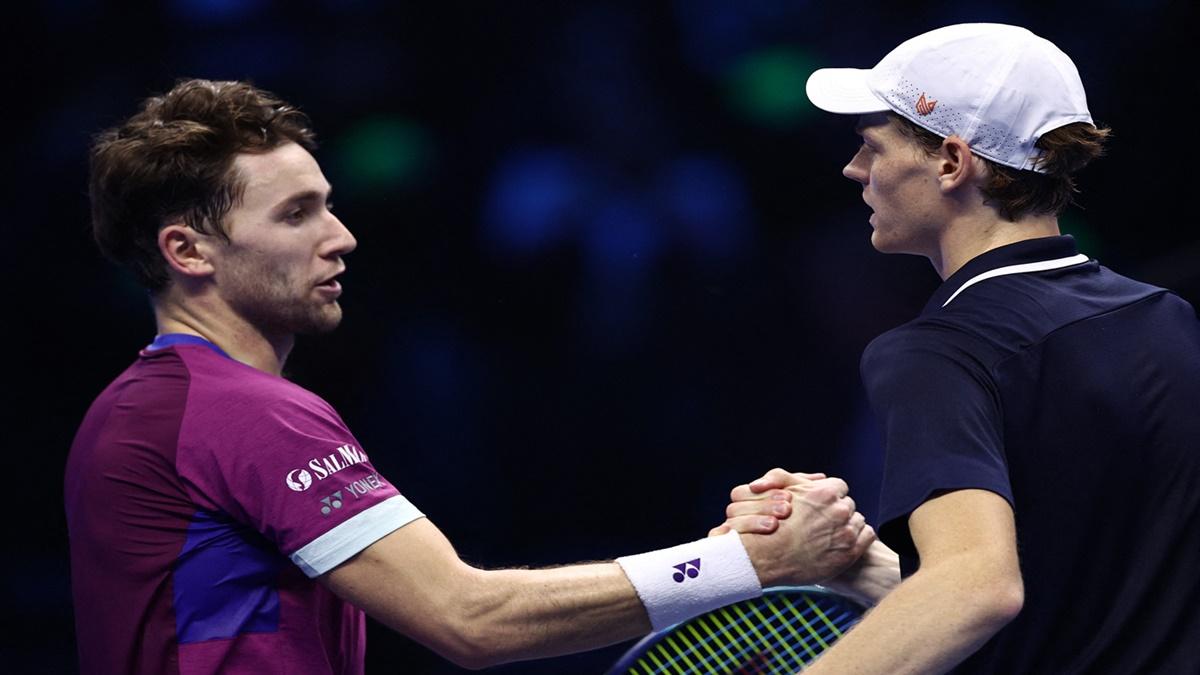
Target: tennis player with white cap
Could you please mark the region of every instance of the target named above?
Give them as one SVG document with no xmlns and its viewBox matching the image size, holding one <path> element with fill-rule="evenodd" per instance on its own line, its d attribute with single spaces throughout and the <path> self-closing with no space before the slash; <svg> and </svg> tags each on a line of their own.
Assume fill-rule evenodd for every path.
<svg viewBox="0 0 1200 675">
<path fill-rule="evenodd" d="M 1076 192 L 1073 174 L 1101 153 L 1108 130 L 1094 126 L 1076 66 L 1057 46 L 1021 27 L 969 23 L 937 29 L 906 41 L 869 70 L 827 69 L 813 73 L 806 89 L 811 102 L 829 112 L 857 115 L 862 145 L 842 173 L 861 185 L 877 250 L 926 256 L 944 281 L 917 318 L 878 337 L 863 354 L 861 373 L 887 448 L 878 527 L 881 541 L 899 553 L 902 579 L 855 628 L 816 663 L 811 673 L 1200 673 L 1200 613 L 1193 608 L 1200 594 L 1200 414 L 1200 322 L 1193 307 L 1172 292 L 1124 278 L 1077 251 L 1056 220 Z M 788 474 L 778 470 L 734 491 L 734 500 L 747 500 L 789 483 Z M 754 513 L 750 501 L 730 513 Z"/>
</svg>

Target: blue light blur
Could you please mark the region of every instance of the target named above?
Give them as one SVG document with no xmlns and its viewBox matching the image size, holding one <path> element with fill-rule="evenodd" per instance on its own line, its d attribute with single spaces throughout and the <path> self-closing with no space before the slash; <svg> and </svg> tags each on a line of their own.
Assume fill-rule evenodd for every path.
<svg viewBox="0 0 1200 675">
<path fill-rule="evenodd" d="M 743 178 L 732 166 L 718 157 L 682 157 L 670 164 L 661 179 L 660 192 L 661 206 L 669 215 L 679 241 L 688 251 L 702 262 L 713 263 L 735 259 L 745 250 L 752 228 L 749 199 Z"/>
<path fill-rule="evenodd" d="M 628 194 L 618 194 L 609 196 L 596 210 L 593 216 L 587 221 L 584 234 L 585 258 L 592 271 L 606 278 L 638 279 L 657 259 L 663 248 L 665 236 L 663 224 L 657 216 L 639 196 Z"/>
<path fill-rule="evenodd" d="M 231 24 L 250 18 L 266 7 L 268 3 L 263 0 L 171 0 L 167 6 L 169 11 L 175 18 L 194 23 L 221 24 Z"/>
<path fill-rule="evenodd" d="M 204 77 L 212 79 L 249 79 L 265 82 L 278 82 L 302 60 L 304 55 L 300 47 L 301 41 L 295 37 L 282 33 L 273 33 L 262 31 L 222 34 L 207 40 L 190 42 L 183 47 L 179 56 L 183 69 L 189 76 Z"/>
<path fill-rule="evenodd" d="M 561 242 L 573 233 L 572 216 L 585 190 L 578 160 L 572 153 L 558 148 L 516 151 L 503 161 L 497 170 L 486 201 L 483 228 L 484 237 L 494 252 L 501 255 L 519 258 L 539 253 Z"/>
</svg>

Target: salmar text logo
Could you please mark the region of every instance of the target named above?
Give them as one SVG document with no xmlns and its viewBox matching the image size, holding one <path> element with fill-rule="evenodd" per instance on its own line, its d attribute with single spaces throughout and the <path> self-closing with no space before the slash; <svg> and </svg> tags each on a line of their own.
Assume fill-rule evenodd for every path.
<svg viewBox="0 0 1200 675">
<path fill-rule="evenodd" d="M 332 453 L 328 455 L 311 459 L 307 464 L 307 468 L 294 469 L 286 475 L 285 480 L 288 487 L 293 491 L 302 492 L 310 488 L 313 483 L 313 477 L 320 481 L 348 467 L 368 461 L 366 453 L 352 445 L 348 444 L 339 447 Z"/>
</svg>

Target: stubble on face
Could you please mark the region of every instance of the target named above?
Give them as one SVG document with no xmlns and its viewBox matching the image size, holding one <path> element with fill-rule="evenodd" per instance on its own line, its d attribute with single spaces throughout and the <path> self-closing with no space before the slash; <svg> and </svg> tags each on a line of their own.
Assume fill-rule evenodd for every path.
<svg viewBox="0 0 1200 675">
<path fill-rule="evenodd" d="M 266 153 L 238 156 L 233 168 L 246 183 L 242 198 L 230 214 L 227 225 L 230 236 L 219 253 L 220 262 L 216 282 L 223 299 L 240 318 L 273 340 L 299 334 L 317 334 L 332 331 L 340 322 L 343 311 L 328 286 L 318 287 L 345 267 L 336 259 L 353 249 L 354 243 L 340 223 L 328 213 L 327 202 L 330 188 L 313 156 L 295 144 L 286 144 Z M 288 213 L 298 212 L 294 220 Z"/>
<path fill-rule="evenodd" d="M 229 306 L 265 335 L 278 336 L 301 334 L 321 334 L 330 332 L 338 326 L 342 317 L 342 310 L 337 301 L 319 297 L 315 291 L 316 280 L 297 279 L 294 271 L 288 265 L 274 262 L 258 253 L 231 247 L 226 253 L 228 262 L 222 284 Z"/>
</svg>

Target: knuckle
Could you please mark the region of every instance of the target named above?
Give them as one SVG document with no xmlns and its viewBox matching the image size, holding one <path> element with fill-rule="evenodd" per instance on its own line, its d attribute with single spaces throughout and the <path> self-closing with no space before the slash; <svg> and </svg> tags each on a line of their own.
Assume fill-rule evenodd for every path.
<svg viewBox="0 0 1200 675">
<path fill-rule="evenodd" d="M 775 483 L 781 483 L 786 484 L 787 478 L 790 474 L 783 469 L 778 467 L 775 467 L 766 472 L 763 477 Z"/>
<path fill-rule="evenodd" d="M 822 502 L 832 502 L 836 500 L 838 496 L 835 488 L 827 483 L 823 483 L 814 486 L 809 490 L 809 494 L 814 498 Z"/>
</svg>

